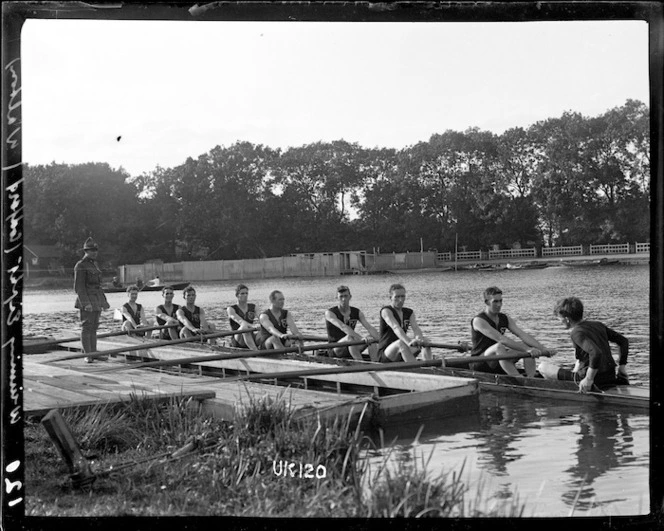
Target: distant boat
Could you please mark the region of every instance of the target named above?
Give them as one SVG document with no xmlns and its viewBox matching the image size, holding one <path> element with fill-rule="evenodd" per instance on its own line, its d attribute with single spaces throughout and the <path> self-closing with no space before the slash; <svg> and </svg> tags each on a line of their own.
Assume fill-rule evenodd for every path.
<svg viewBox="0 0 664 531">
<path fill-rule="evenodd" d="M 564 266 L 571 267 L 584 267 L 605 266 L 616 265 L 620 264 L 620 261 L 616 259 L 614 260 L 610 260 L 606 258 L 591 260 L 580 260 L 576 261 L 572 260 L 560 261 Z"/>
<path fill-rule="evenodd" d="M 169 283 L 166 282 L 161 285 L 155 286 L 144 286 L 139 290 L 143 292 L 150 291 L 161 291 L 164 286 L 170 286 L 175 290 L 179 290 L 183 289 L 188 286 L 191 282 Z M 127 284 L 127 286 L 121 287 L 112 287 L 114 286 L 103 287 L 103 291 L 106 293 L 114 293 L 125 292 L 127 288 L 133 284 Z"/>
</svg>

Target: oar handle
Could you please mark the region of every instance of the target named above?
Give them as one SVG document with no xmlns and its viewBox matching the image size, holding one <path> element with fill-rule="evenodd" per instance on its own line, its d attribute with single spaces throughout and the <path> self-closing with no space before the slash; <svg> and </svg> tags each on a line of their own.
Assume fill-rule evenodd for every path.
<svg viewBox="0 0 664 531">
<path fill-rule="evenodd" d="M 460 341 L 456 344 L 450 343 L 442 343 L 429 341 L 420 342 L 420 346 L 429 347 L 447 349 L 456 350 L 460 352 L 464 352 L 469 351 L 471 347 L 469 343 Z"/>
</svg>

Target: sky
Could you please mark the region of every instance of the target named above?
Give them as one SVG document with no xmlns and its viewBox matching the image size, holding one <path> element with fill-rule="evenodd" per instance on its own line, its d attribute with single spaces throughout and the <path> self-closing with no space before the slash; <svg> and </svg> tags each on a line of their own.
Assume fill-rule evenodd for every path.
<svg viewBox="0 0 664 531">
<path fill-rule="evenodd" d="M 648 25 L 641 21 L 582 21 L 495 23 L 375 23 L 46 20 L 31 19 L 25 22 L 21 36 L 23 160 L 30 164 L 105 162 L 134 176 L 162 167 L 174 167 L 213 149 L 243 141 L 279 148 L 343 139 L 367 147 L 403 148 L 449 130 L 462 131 L 474 127 L 499 134 L 513 127 L 525 127 L 570 110 L 593 117 L 633 99 L 649 104 L 648 57 Z"/>
</svg>

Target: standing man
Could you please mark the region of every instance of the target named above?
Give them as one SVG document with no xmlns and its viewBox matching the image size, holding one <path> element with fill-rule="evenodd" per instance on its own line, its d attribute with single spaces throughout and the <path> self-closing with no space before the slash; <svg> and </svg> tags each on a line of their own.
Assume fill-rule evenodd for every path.
<svg viewBox="0 0 664 531">
<path fill-rule="evenodd" d="M 183 326 L 180 331 L 180 338 L 190 338 L 199 335 L 213 333 L 217 330 L 214 324 L 207 322 L 204 310 L 195 304 L 196 298 L 196 289 L 192 286 L 187 286 L 183 291 L 183 297 L 186 301 L 185 305 L 178 308 L 176 312 L 176 316 Z"/>
<path fill-rule="evenodd" d="M 378 348 L 379 361 L 384 362 L 406 361 L 410 362 L 415 360 L 420 351 L 420 347 L 424 346 L 427 341 L 419 327 L 412 309 L 404 307 L 406 292 L 405 288 L 400 284 L 392 284 L 389 290 L 391 304 L 382 308 L 380 314 L 380 338 Z M 431 348 L 425 346 L 424 351 L 424 357 L 427 361 L 432 359 Z M 410 327 L 413 331 L 415 336 L 412 340 L 407 334 Z"/>
<path fill-rule="evenodd" d="M 228 320 L 232 330 L 237 330 L 238 334 L 234 335 L 230 345 L 234 347 L 247 348 L 253 350 L 257 350 L 255 329 L 254 321 L 256 317 L 256 308 L 254 303 L 248 303 L 248 287 L 243 284 L 239 284 L 236 289 L 235 296 L 236 294 L 237 304 L 227 307 Z"/>
<path fill-rule="evenodd" d="M 335 357 L 344 358 L 351 358 L 362 361 L 362 351 L 368 347 L 371 361 L 378 361 L 377 344 L 367 344 L 371 340 L 379 340 L 379 334 L 372 325 L 368 323 L 364 315 L 358 308 L 350 306 L 351 295 L 350 290 L 347 286 L 342 285 L 337 288 L 337 305 L 327 310 L 325 314 L 328 341 L 336 343 L 343 341 L 368 341 L 364 346 L 358 345 L 348 347 L 338 347 L 331 349 Z M 364 338 L 354 330 L 356 326 L 358 320 L 369 334 Z"/>
<path fill-rule="evenodd" d="M 257 338 L 257 342 L 259 349 L 263 350 L 270 349 L 280 349 L 291 346 L 291 341 L 288 337 L 289 328 L 294 335 L 301 339 L 300 333 L 289 311 L 284 308 L 285 298 L 282 292 L 275 290 L 269 296 L 271 307 L 263 311 L 259 317 L 260 329 Z"/>
<path fill-rule="evenodd" d="M 571 338 L 575 348 L 576 363 L 573 369 L 565 369 L 545 360 L 540 363 L 539 371 L 546 378 L 551 379 L 578 381 L 580 392 L 592 391 L 593 385 L 603 386 L 628 383 L 628 377 L 626 369 L 629 347 L 629 340 L 621 334 L 607 327 L 599 321 L 583 320 L 583 303 L 577 297 L 568 297 L 557 302 L 553 312 L 570 332 Z M 617 344 L 620 350 L 617 374 L 616 378 L 616 364 L 612 354 L 609 342 Z"/>
<path fill-rule="evenodd" d="M 108 309 L 110 306 L 101 287 L 102 274 L 97 264 L 98 246 L 90 236 L 83 245 L 84 257 L 74 266 L 74 289 L 77 296 L 74 308 L 80 309 L 81 331 L 81 341 L 83 353 L 97 352 L 97 331 L 102 310 Z M 92 363 L 94 358 L 85 357 L 85 362 Z"/>
<path fill-rule="evenodd" d="M 488 287 L 483 294 L 485 305 L 484 311 L 475 316 L 471 322 L 471 331 L 472 345 L 471 356 L 485 356 L 502 355 L 512 352 L 530 353 L 531 357 L 522 359 L 527 377 L 534 377 L 536 372 L 536 364 L 534 358 L 543 355 L 550 355 L 554 352 L 549 351 L 533 337 L 519 328 L 513 319 L 501 312 L 503 300 L 502 291 L 496 287 Z M 470 364 L 470 368 L 475 371 L 522 376 L 515 365 L 516 360 L 494 360 L 492 361 L 480 361 Z M 521 340 L 521 342 L 510 339 L 504 335 L 508 329 Z"/>
</svg>

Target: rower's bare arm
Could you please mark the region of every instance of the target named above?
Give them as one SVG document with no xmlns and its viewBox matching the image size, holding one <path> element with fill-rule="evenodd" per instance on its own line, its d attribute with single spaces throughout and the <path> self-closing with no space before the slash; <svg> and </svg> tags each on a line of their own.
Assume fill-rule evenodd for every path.
<svg viewBox="0 0 664 531">
<path fill-rule="evenodd" d="M 344 332 L 347 333 L 346 326 L 338 319 L 334 313 L 328 310 L 325 313 L 325 319 L 332 324 Z"/>
<path fill-rule="evenodd" d="M 192 324 L 186 317 L 184 313 L 181 309 L 178 309 L 176 313 L 178 320 L 182 323 L 184 327 L 192 331 L 196 329 L 195 328 Z"/>
<path fill-rule="evenodd" d="M 359 318 L 360 322 L 365 329 L 370 334 L 373 339 L 378 340 L 379 338 L 379 334 L 377 330 L 369 323 L 363 313 L 360 310 L 359 314 Z"/>
<path fill-rule="evenodd" d="M 414 313 L 413 313 L 410 319 L 411 327 L 413 330 L 415 337 L 419 340 L 424 341 L 425 339 L 423 333 L 418 324 Z"/>
<path fill-rule="evenodd" d="M 299 336 L 301 335 L 299 330 L 296 325 L 291 313 L 290 311 L 287 316 L 287 323 L 289 328 L 293 334 Z"/>
<path fill-rule="evenodd" d="M 391 312 L 387 310 L 382 310 L 381 315 L 385 321 L 393 330 L 399 339 L 404 342 L 408 344 L 411 340 L 403 330 L 399 323 L 395 320 Z"/>
<path fill-rule="evenodd" d="M 261 314 L 259 318 L 260 324 L 272 335 L 281 338 L 282 334 L 273 326 L 269 318 L 266 314 Z"/>
<path fill-rule="evenodd" d="M 532 336 L 520 328 L 512 318 L 508 316 L 508 327 L 511 332 L 516 336 L 520 338 L 525 344 L 529 346 L 540 350 L 541 351 L 546 351 L 545 347 L 540 343 Z"/>
</svg>

